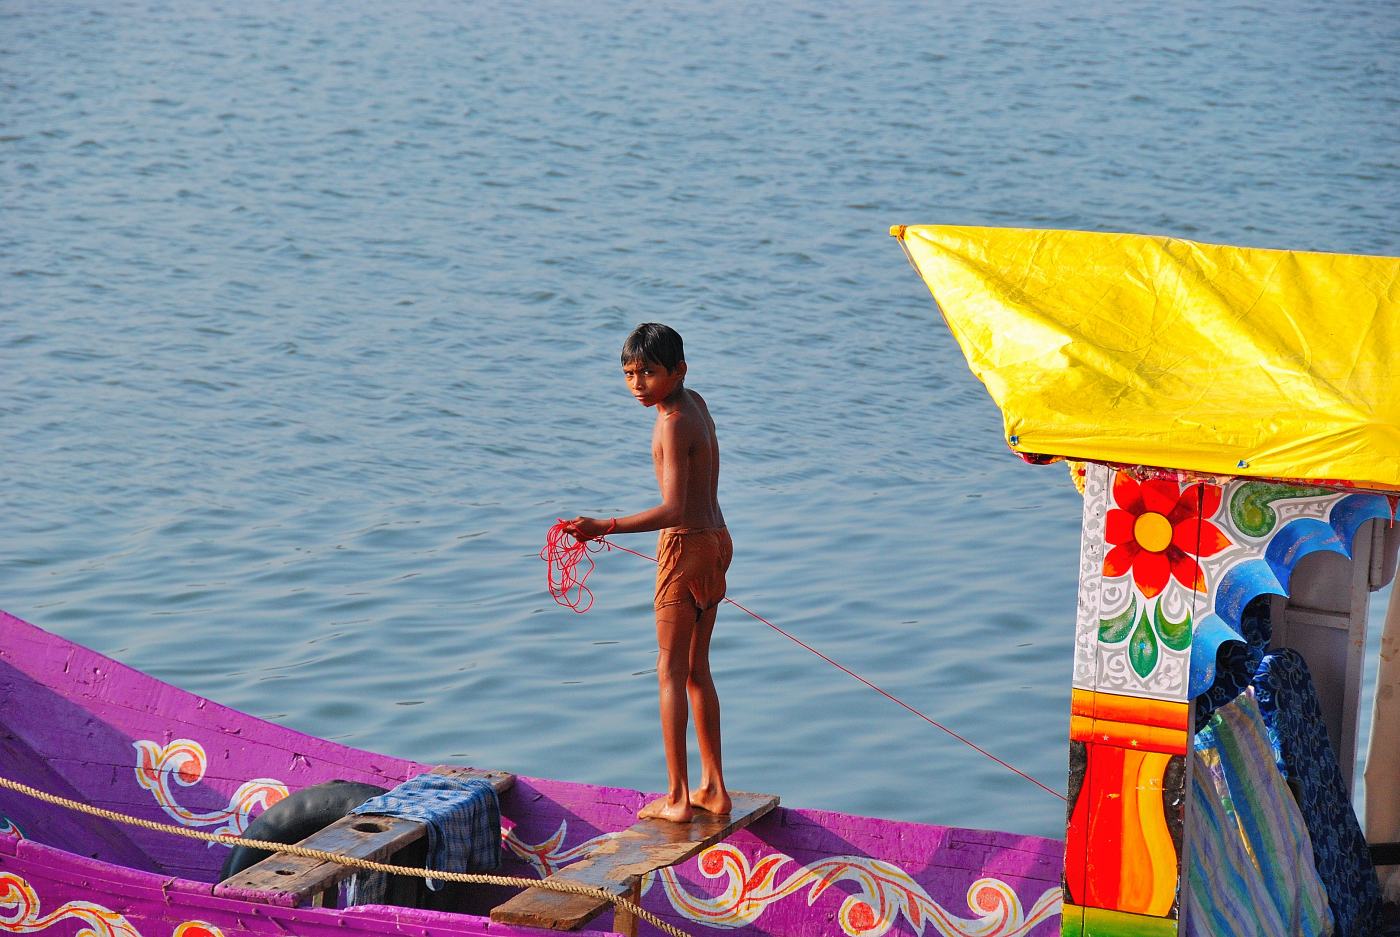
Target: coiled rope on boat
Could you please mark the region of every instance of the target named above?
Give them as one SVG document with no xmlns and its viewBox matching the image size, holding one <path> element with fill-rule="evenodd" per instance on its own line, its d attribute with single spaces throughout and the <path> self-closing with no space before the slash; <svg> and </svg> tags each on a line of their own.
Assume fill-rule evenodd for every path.
<svg viewBox="0 0 1400 937">
<path fill-rule="evenodd" d="M 536 888 L 605 900 L 673 937 L 693 937 L 632 901 L 601 889 L 567 883 L 519 877 L 471 873 L 457 873 L 396 865 L 351 857 L 299 846 L 211 833 L 130 816 L 45 792 L 1 776 L 0 786 L 48 803 L 120 823 L 208 842 L 283 853 L 363 870 L 467 884 L 498 885 L 523 888 Z"/>
</svg>

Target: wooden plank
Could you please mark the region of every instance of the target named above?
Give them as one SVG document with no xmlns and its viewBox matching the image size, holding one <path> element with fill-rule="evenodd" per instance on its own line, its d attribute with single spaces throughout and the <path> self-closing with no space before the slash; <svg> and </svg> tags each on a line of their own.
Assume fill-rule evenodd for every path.
<svg viewBox="0 0 1400 937">
<path fill-rule="evenodd" d="M 426 825 L 418 821 L 368 814 L 346 816 L 297 844 L 305 847 L 371 861 L 387 861 L 394 853 L 424 837 L 427 831 Z M 278 853 L 269 857 L 222 882 L 226 886 L 293 894 L 297 896 L 299 904 L 337 886 L 340 881 L 354 875 L 356 870 L 342 864 Z M 445 766 L 433 769 L 432 774 L 467 779 L 488 780 L 499 795 L 515 784 L 515 775 L 504 772 Z"/>
<path fill-rule="evenodd" d="M 467 780 L 487 780 L 499 795 L 513 788 L 516 782 L 516 776 L 508 772 L 453 766 L 438 766 L 431 770 L 428 774 L 451 777 Z"/>
<path fill-rule="evenodd" d="M 631 912 L 620 907 L 615 907 L 614 916 L 612 924 L 612 931 L 625 937 L 638 937 L 638 918 Z M 639 903 L 641 898 L 640 884 L 631 889 L 625 896 L 629 900 L 635 903 Z"/>
<path fill-rule="evenodd" d="M 371 861 L 384 861 L 395 852 L 427 835 L 425 825 L 416 821 L 370 815 L 350 815 L 298 843 L 306 847 Z M 280 853 L 274 854 L 220 884 L 242 888 L 295 894 L 301 902 L 334 886 L 341 880 L 355 874 L 355 870 L 339 864 Z"/>
<path fill-rule="evenodd" d="M 729 815 L 717 815 L 697 809 L 691 822 L 681 823 L 658 819 L 645 819 L 591 851 L 585 858 L 550 876 L 545 880 L 585 885 L 623 896 L 636 887 L 644 874 L 685 861 L 772 811 L 780 801 L 776 795 L 731 792 L 734 807 Z M 530 888 L 492 911 L 491 918 L 495 922 L 562 930 L 578 930 L 611 906 L 607 900 Z"/>
</svg>

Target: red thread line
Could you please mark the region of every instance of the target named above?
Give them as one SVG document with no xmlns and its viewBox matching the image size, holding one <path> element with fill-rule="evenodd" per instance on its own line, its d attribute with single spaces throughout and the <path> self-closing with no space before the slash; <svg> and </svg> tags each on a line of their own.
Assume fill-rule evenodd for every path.
<svg viewBox="0 0 1400 937">
<path fill-rule="evenodd" d="M 596 566 L 591 555 L 613 547 L 600 537 L 592 541 L 577 541 L 569 532 L 569 524 L 561 518 L 548 531 L 546 543 L 539 556 L 548 564 L 548 589 L 556 602 L 581 614 L 590 609 L 595 598 L 584 582 Z M 576 575 L 578 564 L 587 559 L 588 567 L 581 576 Z M 607 533 L 617 525 L 615 517 Z M 570 591 L 575 593 L 573 599 L 568 598 Z"/>
<path fill-rule="evenodd" d="M 581 613 L 591 607 L 593 596 L 583 583 L 595 567 L 591 554 L 614 548 L 656 563 L 656 558 L 608 541 L 600 537 L 590 541 L 576 541 L 568 531 L 568 523 L 560 519 L 559 523 L 549 529 L 546 546 L 539 555 L 549 563 L 549 591 L 558 603 Z M 1067 798 L 911 706 L 735 601 L 726 597 L 723 601 L 734 606 L 920 718 L 983 755 L 1063 801 Z M 576 565 L 585 558 L 589 567 L 580 578 L 575 575 Z M 566 592 L 575 588 L 578 594 L 570 601 Z M 579 608 L 585 594 L 589 603 Z M 594 543 L 601 546 L 591 548 Z"/>
</svg>

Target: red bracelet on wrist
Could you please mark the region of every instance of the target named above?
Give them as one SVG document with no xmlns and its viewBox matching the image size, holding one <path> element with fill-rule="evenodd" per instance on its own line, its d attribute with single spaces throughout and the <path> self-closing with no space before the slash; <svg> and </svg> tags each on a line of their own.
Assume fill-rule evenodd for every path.
<svg viewBox="0 0 1400 937">
<path fill-rule="evenodd" d="M 613 532 L 617 524 L 617 520 L 616 517 L 612 517 L 609 529 L 602 535 L 605 537 Z"/>
</svg>

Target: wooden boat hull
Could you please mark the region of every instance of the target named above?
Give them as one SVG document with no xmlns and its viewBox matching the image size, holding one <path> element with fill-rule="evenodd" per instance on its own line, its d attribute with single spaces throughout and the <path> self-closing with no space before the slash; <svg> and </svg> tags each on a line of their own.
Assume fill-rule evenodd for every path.
<svg viewBox="0 0 1400 937">
<path fill-rule="evenodd" d="M 136 817 L 212 832 L 239 834 L 261 810 L 292 791 L 337 778 L 389 787 L 434 767 L 365 752 L 285 729 L 190 694 L 0 612 L 0 776 Z M 887 933 L 976 937 L 1045 937 L 1058 932 L 1063 843 L 1052 839 L 891 821 L 782 807 L 687 863 L 647 877 L 642 905 L 690 933 L 881 936 Z M 0 931 L 69 937 L 84 929 L 99 937 L 232 937 L 239 933 L 307 936 L 362 931 L 424 935 L 540 935 L 542 931 L 492 923 L 486 915 L 502 894 L 486 894 L 459 913 L 378 906 L 345 909 L 290 907 L 290 897 L 215 885 L 227 848 L 76 814 L 7 790 L 0 790 Z M 596 843 L 630 826 L 647 795 L 636 791 L 522 777 L 502 798 L 504 874 L 540 877 L 581 858 Z M 590 926 L 606 932 L 612 917 L 605 914 Z"/>
</svg>

